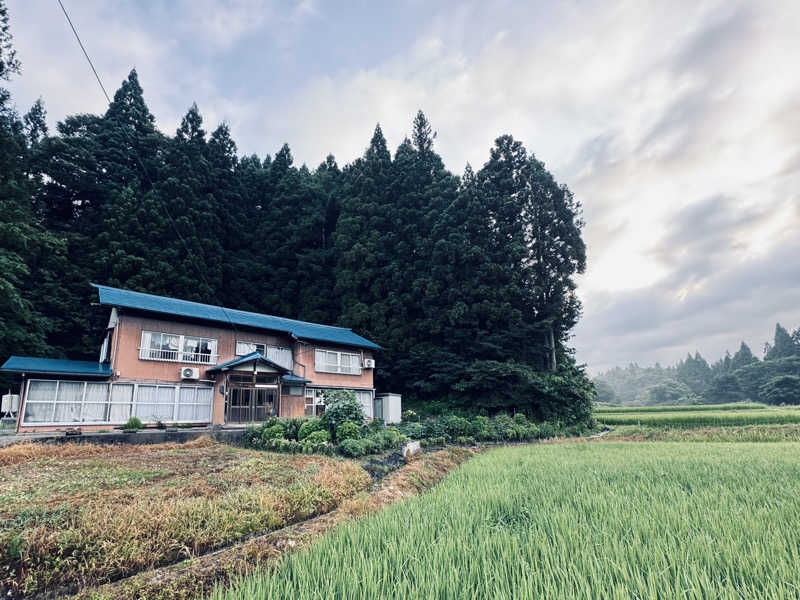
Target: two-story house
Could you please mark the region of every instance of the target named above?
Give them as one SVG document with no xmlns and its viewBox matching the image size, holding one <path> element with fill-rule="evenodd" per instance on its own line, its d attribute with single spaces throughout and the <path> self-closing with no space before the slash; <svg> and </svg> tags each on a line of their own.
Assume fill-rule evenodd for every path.
<svg viewBox="0 0 800 600">
<path fill-rule="evenodd" d="M 375 364 L 372 352 L 380 347 L 346 328 L 328 326 L 92 284 L 99 293 L 99 304 L 110 308 L 110 316 L 97 362 L 11 356 L 0 370 L 21 374 L 21 397 L 17 428 L 19 432 L 73 428 L 95 430 L 123 424 L 134 415 L 144 423 L 235 424 L 262 421 L 270 416 L 291 417 L 317 415 L 324 411 L 323 392 L 330 389 L 353 390 L 368 416 L 372 416 L 374 395 L 373 374 Z"/>
</svg>

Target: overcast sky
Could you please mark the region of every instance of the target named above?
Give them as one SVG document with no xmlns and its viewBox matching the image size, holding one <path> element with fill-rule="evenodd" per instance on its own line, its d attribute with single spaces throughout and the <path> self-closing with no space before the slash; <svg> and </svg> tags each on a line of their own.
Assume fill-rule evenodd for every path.
<svg viewBox="0 0 800 600">
<path fill-rule="evenodd" d="M 362 153 L 378 121 L 394 149 L 408 132 L 416 110 L 422 108 L 438 132 L 437 147 L 449 169 L 460 174 L 466 162 L 481 167 L 496 136 L 510 132 L 550 168 L 584 205 L 590 267 L 578 283 L 585 313 L 572 342 L 593 373 L 628 362 L 669 364 L 696 350 L 712 360 L 746 340 L 758 355 L 778 320 L 790 329 L 800 326 L 800 3 L 796 0 L 632 1 L 496 2 L 357 1 L 347 3 L 199 0 L 63 0 L 110 95 L 135 65 L 158 126 L 170 135 L 193 100 L 199 105 L 209 131 L 220 121 L 228 121 L 241 153 L 271 154 L 288 141 L 298 164 L 318 165 L 329 152 L 343 165 Z M 42 96 L 52 124 L 71 113 L 105 111 L 105 101 L 55 0 L 8 0 L 12 29 L 24 72 L 10 86 L 21 111 Z"/>
</svg>

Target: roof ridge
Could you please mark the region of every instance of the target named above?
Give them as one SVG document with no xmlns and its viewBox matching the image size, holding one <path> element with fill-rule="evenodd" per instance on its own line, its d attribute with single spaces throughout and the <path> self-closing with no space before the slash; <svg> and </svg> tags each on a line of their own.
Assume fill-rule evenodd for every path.
<svg viewBox="0 0 800 600">
<path fill-rule="evenodd" d="M 311 325 L 352 332 L 351 328 L 339 326 L 317 323 L 275 315 L 222 306 L 222 305 L 209 304 L 185 299 L 166 296 L 131 290 L 100 284 L 91 283 L 89 284 L 98 289 L 102 288 L 150 297 L 152 298 L 165 299 L 191 304 L 204 307 L 208 307 L 251 315 L 267 317 L 305 325 Z"/>
</svg>

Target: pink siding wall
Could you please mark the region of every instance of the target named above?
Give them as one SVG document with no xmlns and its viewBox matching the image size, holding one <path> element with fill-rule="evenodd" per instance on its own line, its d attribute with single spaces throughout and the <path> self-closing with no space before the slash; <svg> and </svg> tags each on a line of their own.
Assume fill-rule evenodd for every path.
<svg viewBox="0 0 800 600">
<path fill-rule="evenodd" d="M 333 344 L 294 341 L 289 335 L 278 333 L 271 334 L 261 331 L 227 327 L 210 323 L 184 322 L 130 312 L 119 311 L 119 318 L 111 344 L 111 363 L 114 374 L 111 381 L 122 381 L 129 380 L 168 383 L 181 383 L 180 368 L 186 366 L 199 367 L 201 380 L 212 379 L 205 373 L 212 365 L 199 365 L 195 363 L 167 362 L 139 359 L 139 350 L 143 330 L 156 332 L 212 338 L 218 341 L 218 364 L 233 360 L 235 356 L 235 345 L 237 340 L 291 348 L 295 362 L 294 373 L 310 380 L 310 386 L 323 386 L 368 389 L 373 388 L 373 369 L 362 369 L 361 376 L 315 372 L 315 348 L 320 348 L 360 353 L 360 350 Z M 281 416 L 303 416 L 305 401 L 304 396 L 282 396 Z M 224 396 L 218 391 L 223 378 L 218 377 L 214 388 L 212 421 L 215 425 L 224 423 Z M 19 431 L 61 430 L 65 427 L 47 426 L 35 426 L 21 427 L 17 426 Z M 84 431 L 107 429 L 109 425 L 77 425 Z M 372 352 L 364 351 L 363 358 L 373 358 Z"/>
<path fill-rule="evenodd" d="M 332 374 L 334 373 L 315 372 L 315 352 L 316 348 L 332 350 L 338 350 L 356 353 L 361 353 L 359 349 L 346 348 L 321 342 L 315 344 L 310 342 L 301 342 L 295 344 L 294 352 L 295 362 L 305 364 L 305 373 L 301 366 L 296 364 L 295 373 L 301 375 L 313 382 L 309 385 L 338 387 L 373 388 L 373 369 L 362 369 L 362 375 Z M 363 358 L 373 358 L 373 354 L 369 351 L 363 350 Z"/>
<path fill-rule="evenodd" d="M 292 348 L 292 342 L 289 337 L 278 334 L 273 335 L 242 330 L 234 331 L 229 327 L 176 321 L 161 318 L 122 313 L 115 334 L 118 346 L 112 364 L 114 372 L 119 372 L 120 379 L 153 380 L 172 382 L 180 382 L 180 367 L 185 366 L 200 367 L 200 379 L 208 379 L 206 372 L 212 365 L 199 365 L 195 363 L 165 362 L 139 359 L 142 330 L 182 335 L 190 335 L 218 339 L 218 364 L 233 360 L 235 356 L 235 344 L 237 340 L 261 343 Z"/>
</svg>

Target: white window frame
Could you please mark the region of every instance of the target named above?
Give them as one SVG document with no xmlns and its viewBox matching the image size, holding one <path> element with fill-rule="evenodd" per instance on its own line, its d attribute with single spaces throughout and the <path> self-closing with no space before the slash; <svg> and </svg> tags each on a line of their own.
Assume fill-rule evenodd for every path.
<svg viewBox="0 0 800 600">
<path fill-rule="evenodd" d="M 332 373 L 358 376 L 362 375 L 361 353 L 356 353 L 332 350 L 321 348 L 315 348 L 315 372 Z M 350 357 L 350 367 L 344 367 L 341 360 L 344 355 Z"/>
<path fill-rule="evenodd" d="M 213 415 L 214 395 L 213 387 L 198 385 L 168 385 L 151 383 L 90 381 L 40 379 L 33 378 L 26 382 L 26 390 L 20 426 L 30 427 L 53 426 L 70 426 L 74 427 L 94 425 L 122 425 L 127 421 L 129 416 L 136 415 L 136 409 L 139 398 L 139 387 L 172 388 L 172 403 L 156 402 L 154 403 L 172 407 L 171 418 L 159 420 L 170 423 L 211 423 Z M 180 403 L 180 392 L 181 388 L 210 389 L 211 393 L 207 419 L 177 419 Z M 51 420 L 27 422 L 25 418 L 29 401 L 30 388 L 33 382 L 55 382 L 56 386 L 51 400 L 44 402 L 40 401 L 33 404 L 49 405 Z M 76 421 L 55 421 L 55 414 L 58 404 L 78 404 L 74 403 L 58 402 L 58 392 L 62 383 L 77 383 L 82 385 L 80 419 Z M 103 384 L 107 386 L 105 402 L 87 402 L 86 395 L 88 384 Z M 86 404 L 99 405 L 104 404 L 106 420 L 100 421 L 96 420 L 84 421 L 85 408 Z M 113 402 L 113 390 L 115 386 L 133 386 L 131 402 Z M 130 406 L 127 417 L 123 420 L 109 420 L 112 405 L 123 405 Z M 197 402 L 197 390 L 193 394 L 194 402 L 182 404 L 182 406 L 206 406 L 205 402 Z M 146 424 L 154 424 L 159 421 L 138 417 Z M 150 402 L 142 404 L 154 404 Z"/>
<path fill-rule="evenodd" d="M 268 344 L 261 342 L 255 342 L 244 340 L 236 340 L 235 347 L 235 354 L 237 357 L 246 356 L 254 351 L 258 351 L 265 357 L 293 371 L 294 362 L 292 348 Z M 289 355 L 288 363 L 284 363 L 276 354 L 287 351 Z M 255 347 L 255 350 L 251 350 L 241 354 L 239 345 L 247 345 Z M 270 350 L 275 351 L 271 357 Z M 259 351 L 259 347 L 263 349 Z"/>
<path fill-rule="evenodd" d="M 325 406 L 324 396 L 325 392 L 340 391 L 349 391 L 354 393 L 361 403 L 367 418 L 374 418 L 374 397 L 375 399 L 374 389 L 363 389 L 341 388 L 331 387 L 327 388 L 307 387 L 305 397 L 305 407 L 314 406 L 313 416 L 317 416 L 317 406 Z M 369 398 L 366 403 L 359 398 L 359 394 L 363 394 L 368 392 Z"/>
<path fill-rule="evenodd" d="M 140 360 L 181 363 L 215 365 L 218 359 L 218 340 L 214 338 L 206 338 L 201 336 L 169 333 L 147 330 L 142 330 L 139 351 Z M 178 337 L 178 348 L 174 350 L 153 349 L 149 343 L 145 344 L 145 338 L 150 342 L 155 335 L 164 336 Z M 203 342 L 208 342 L 214 349 L 211 353 L 195 352 L 185 352 L 185 344 L 187 339 L 197 339 L 199 348 Z"/>
</svg>

